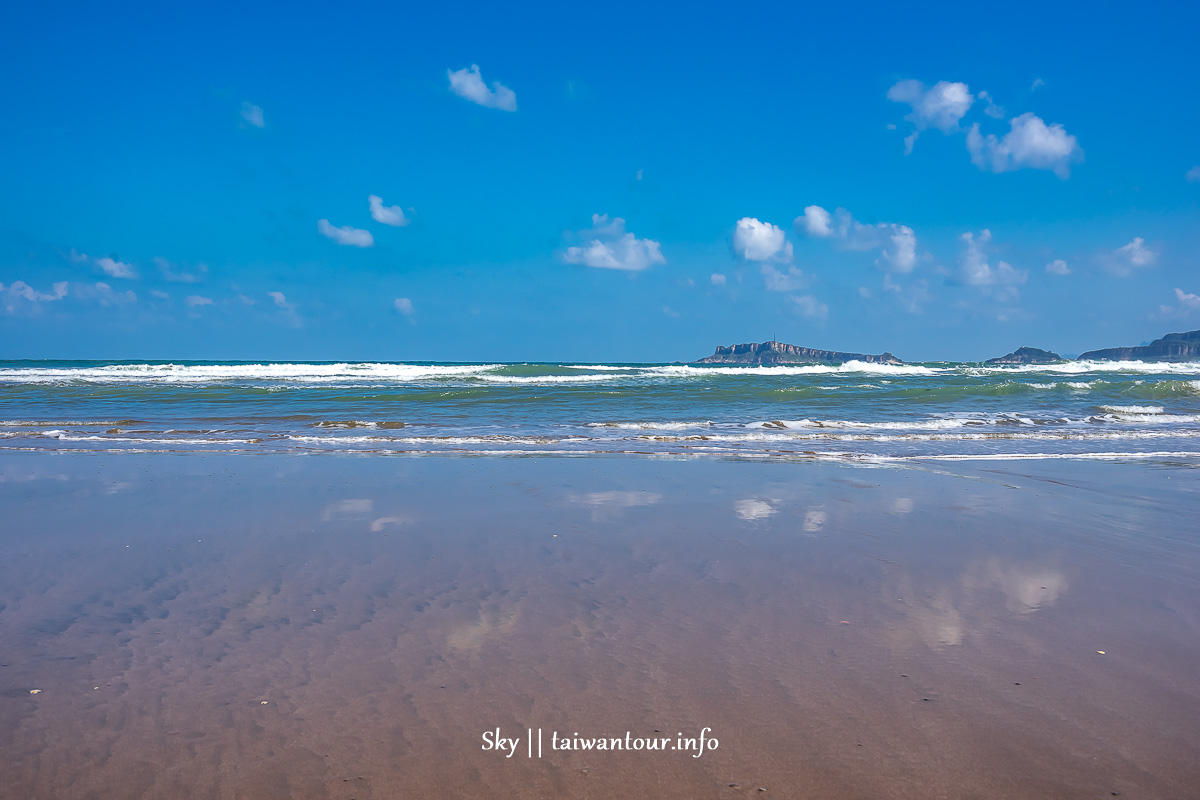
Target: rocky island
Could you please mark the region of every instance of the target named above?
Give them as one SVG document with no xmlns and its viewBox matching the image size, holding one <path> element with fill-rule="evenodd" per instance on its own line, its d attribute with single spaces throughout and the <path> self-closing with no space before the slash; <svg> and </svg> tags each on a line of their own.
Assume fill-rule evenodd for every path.
<svg viewBox="0 0 1200 800">
<path fill-rule="evenodd" d="M 1172 333 L 1143 346 L 1110 348 L 1090 351 L 1080 355 L 1078 360 L 1114 360 L 1119 361 L 1132 360 L 1170 362 L 1195 361 L 1200 359 L 1200 330 L 1181 333 Z"/>
<path fill-rule="evenodd" d="M 1005 365 L 1014 364 L 1018 365 L 1035 364 L 1048 364 L 1066 361 L 1059 355 L 1051 351 L 1023 346 L 1013 352 L 1003 356 L 986 360 L 983 364 L 992 365 Z"/>
<path fill-rule="evenodd" d="M 903 364 L 904 362 L 889 353 L 873 355 L 813 349 L 774 341 L 761 343 L 749 343 L 732 345 L 727 347 L 718 346 L 714 354 L 691 363 L 702 364 L 772 365 L 809 364 L 838 365 L 850 361 L 884 364 Z"/>
</svg>

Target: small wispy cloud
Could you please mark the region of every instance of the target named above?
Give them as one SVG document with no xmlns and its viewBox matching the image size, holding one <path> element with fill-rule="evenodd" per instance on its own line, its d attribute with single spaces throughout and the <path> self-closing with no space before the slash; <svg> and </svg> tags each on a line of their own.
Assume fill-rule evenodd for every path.
<svg viewBox="0 0 1200 800">
<path fill-rule="evenodd" d="M 257 105 L 251 103 L 247 101 L 242 103 L 241 112 L 241 117 L 247 124 L 260 129 L 265 127 L 263 109 Z"/>
<path fill-rule="evenodd" d="M 1070 275 L 1071 271 L 1065 260 L 1061 259 L 1056 259 L 1046 264 L 1045 271 L 1049 274 L 1060 276 Z"/>
<path fill-rule="evenodd" d="M 806 318 L 816 320 L 823 320 L 827 318 L 828 314 L 828 309 L 827 305 L 819 301 L 814 295 L 809 294 L 807 295 L 793 295 L 789 299 L 793 304 L 797 312 Z"/>
<path fill-rule="evenodd" d="M 625 219 L 618 217 L 610 219 L 607 214 L 593 214 L 592 219 L 592 229 L 578 232 L 579 237 L 587 242 L 583 245 L 568 247 L 563 257 L 567 263 L 599 268 L 629 271 L 642 271 L 655 264 L 665 264 L 666 260 L 661 251 L 660 243 L 654 240 L 637 238 L 633 233 L 625 231 Z"/>
<path fill-rule="evenodd" d="M 283 309 L 289 309 L 293 308 L 282 291 L 275 290 L 275 291 L 266 292 L 276 306 Z"/>
<path fill-rule="evenodd" d="M 374 242 L 372 234 L 368 230 L 354 228 L 350 226 L 334 226 L 326 219 L 319 219 L 318 224 L 318 232 L 341 245 L 365 248 L 373 246 Z"/>
<path fill-rule="evenodd" d="M 18 280 L 7 286 L 0 282 L 0 301 L 8 313 L 15 313 L 19 308 L 22 302 L 35 305 L 47 302 L 59 301 L 68 295 L 69 284 L 66 280 L 54 283 L 50 292 L 40 292 L 24 281 Z"/>
<path fill-rule="evenodd" d="M 485 107 L 513 112 L 517 111 L 516 92 L 497 81 L 493 82 L 491 89 L 483 82 L 479 65 L 473 64 L 468 68 L 447 71 L 451 91 L 458 96 Z"/>
<path fill-rule="evenodd" d="M 715 286 L 724 286 L 727 282 L 726 275 L 719 273 L 712 273 L 710 276 L 710 283 Z"/>
<path fill-rule="evenodd" d="M 1126 245 L 1115 249 L 1105 260 L 1109 272 L 1120 277 L 1127 277 L 1137 270 L 1153 266 L 1158 256 L 1157 252 L 1146 245 L 1143 237 L 1136 237 Z"/>
<path fill-rule="evenodd" d="M 1189 169 L 1185 174 L 1185 180 L 1190 183 L 1200 183 L 1200 164 Z"/>
<path fill-rule="evenodd" d="M 992 238 L 991 230 L 983 229 L 977 234 L 970 231 L 959 236 L 965 247 L 960 259 L 964 281 L 969 285 L 979 288 L 984 294 L 994 295 L 999 302 L 1010 302 L 1016 299 L 1020 293 L 1018 286 L 1026 282 L 1028 275 L 1028 271 L 1016 269 L 1001 259 L 995 266 L 991 266 L 986 249 Z"/>
<path fill-rule="evenodd" d="M 115 258 L 106 256 L 94 259 L 73 249 L 70 252 L 71 261 L 81 264 L 92 264 L 109 277 L 124 279 L 133 279 L 138 277 L 136 270 L 130 264 L 122 262 Z"/>
<path fill-rule="evenodd" d="M 905 153 L 909 154 L 921 132 L 932 128 L 948 134 L 958 131 L 960 122 L 973 105 L 975 99 L 966 83 L 941 81 L 930 87 L 917 80 L 902 80 L 893 85 L 887 92 L 888 100 L 906 104 L 912 109 L 905 119 L 913 124 L 912 132 L 905 138 Z"/>
<path fill-rule="evenodd" d="M 410 221 L 405 215 L 402 208 L 396 205 L 385 206 L 381 197 L 376 195 L 369 195 L 368 199 L 370 214 L 376 222 L 395 227 L 403 227 L 408 225 Z"/>
<path fill-rule="evenodd" d="M 1156 316 L 1164 320 L 1185 318 L 1200 313 L 1200 298 L 1197 294 L 1184 292 L 1181 288 L 1175 288 L 1174 292 L 1177 301 L 1175 306 L 1160 305 Z"/>
<path fill-rule="evenodd" d="M 190 283 L 196 283 L 201 281 L 208 270 L 207 266 L 203 264 L 198 265 L 195 272 L 190 272 L 176 266 L 166 259 L 160 257 L 153 260 L 158 267 L 164 280 L 169 282 Z"/>
<path fill-rule="evenodd" d="M 395 299 L 393 305 L 397 312 L 406 316 L 412 316 L 415 312 L 415 308 L 411 300 L 406 297 L 400 297 Z"/>
<path fill-rule="evenodd" d="M 806 207 L 803 214 L 794 220 L 794 228 L 813 237 L 831 239 L 843 248 L 853 250 L 879 250 L 876 264 L 890 271 L 901 273 L 912 272 L 917 262 L 917 238 L 912 228 L 902 224 L 886 222 L 870 224 L 858 222 L 845 208 L 839 208 L 832 214 L 821 206 L 811 205 Z"/>
<path fill-rule="evenodd" d="M 185 298 L 184 303 L 190 308 L 194 308 L 211 305 L 214 303 L 213 299 L 208 297 L 197 295 L 190 295 Z"/>
</svg>

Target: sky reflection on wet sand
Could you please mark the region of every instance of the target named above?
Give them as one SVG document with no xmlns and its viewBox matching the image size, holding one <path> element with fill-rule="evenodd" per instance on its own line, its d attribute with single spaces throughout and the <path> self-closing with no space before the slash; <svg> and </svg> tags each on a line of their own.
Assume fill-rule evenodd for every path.
<svg viewBox="0 0 1200 800">
<path fill-rule="evenodd" d="M 620 458 L 405 458 L 8 453 L 0 461 L 0 654 L 0 782 L 21 796 L 190 797 L 617 796 L 1000 797 L 1185 796 L 1200 779 L 1200 652 L 1200 540 L 1191 521 L 1200 507 L 1197 471 L 1184 466 L 1108 463 L 967 464 L 885 469 L 814 463 L 742 463 Z M 721 745 L 699 758 L 672 752 L 546 753 L 541 760 L 482 751 L 481 733 L 499 727 L 510 737 L 531 728 L 596 736 L 712 733 Z"/>
</svg>

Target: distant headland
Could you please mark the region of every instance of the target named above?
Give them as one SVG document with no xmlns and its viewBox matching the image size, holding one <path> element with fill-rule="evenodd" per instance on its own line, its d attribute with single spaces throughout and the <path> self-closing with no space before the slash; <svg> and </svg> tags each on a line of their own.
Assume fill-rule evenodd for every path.
<svg viewBox="0 0 1200 800">
<path fill-rule="evenodd" d="M 889 353 L 873 355 L 813 349 L 774 341 L 740 344 L 725 347 L 718 346 L 713 355 L 698 360 L 692 363 L 705 364 L 740 364 L 751 365 L 820 364 L 834 365 L 852 361 L 886 364 L 903 364 L 901 360 Z"/>
<path fill-rule="evenodd" d="M 759 343 L 748 343 L 717 347 L 714 354 L 689 363 L 700 364 L 770 365 L 807 364 L 838 365 L 852 361 L 879 364 L 900 365 L 906 363 L 889 352 L 876 355 L 815 349 L 773 341 Z M 1200 330 L 1181 333 L 1172 333 L 1143 346 L 1120 347 L 1087 351 L 1077 358 L 1081 361 L 1128 361 L 1132 360 L 1170 362 L 1200 361 Z M 1011 353 L 982 362 L 990 365 L 1060 363 L 1068 360 L 1051 351 L 1023 346 Z"/>
</svg>

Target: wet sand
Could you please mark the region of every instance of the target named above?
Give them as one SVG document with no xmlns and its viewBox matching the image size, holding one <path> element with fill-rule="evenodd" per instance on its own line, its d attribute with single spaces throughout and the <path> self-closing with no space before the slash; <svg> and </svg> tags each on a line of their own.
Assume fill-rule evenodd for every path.
<svg viewBox="0 0 1200 800">
<path fill-rule="evenodd" d="M 420 458 L 7 453 L 0 463 L 0 795 L 17 798 L 775 797 L 884 798 L 1187 798 L 1200 781 L 1200 472 L 1188 465 L 1052 461 L 867 468 L 824 463 L 766 463 L 619 458 Z M 720 743 L 694 759 L 692 751 L 550 751 L 550 732 L 590 737 L 697 737 L 703 728 Z M 484 750 L 482 734 L 498 727 L 505 738 L 543 729 L 542 758 Z"/>
</svg>

